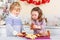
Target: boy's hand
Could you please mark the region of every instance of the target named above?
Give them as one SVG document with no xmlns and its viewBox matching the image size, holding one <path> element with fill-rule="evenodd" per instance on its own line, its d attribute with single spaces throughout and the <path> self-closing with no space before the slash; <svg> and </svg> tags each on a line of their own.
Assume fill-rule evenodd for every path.
<svg viewBox="0 0 60 40">
<path fill-rule="evenodd" d="M 18 33 L 18 34 L 16 35 L 20 37 L 24 35 L 22 33 Z"/>
<path fill-rule="evenodd" d="M 20 33 L 18 33 L 17 36 L 22 37 L 26 36 L 26 33 L 24 32 Z"/>
</svg>

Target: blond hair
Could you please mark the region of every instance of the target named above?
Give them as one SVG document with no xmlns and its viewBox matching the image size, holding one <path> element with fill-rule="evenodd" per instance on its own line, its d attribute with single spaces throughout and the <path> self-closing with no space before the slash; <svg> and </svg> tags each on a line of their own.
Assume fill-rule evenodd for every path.
<svg viewBox="0 0 60 40">
<path fill-rule="evenodd" d="M 8 10 L 12 11 L 14 8 L 14 7 L 18 6 L 16 7 L 20 7 L 20 3 L 18 2 L 14 2 L 10 5 L 10 9 Z"/>
</svg>

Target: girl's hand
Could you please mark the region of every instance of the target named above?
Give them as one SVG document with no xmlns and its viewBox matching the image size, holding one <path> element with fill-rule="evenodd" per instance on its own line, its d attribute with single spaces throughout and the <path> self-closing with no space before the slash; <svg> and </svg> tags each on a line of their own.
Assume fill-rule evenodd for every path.
<svg viewBox="0 0 60 40">
<path fill-rule="evenodd" d="M 41 26 L 33 25 L 33 28 L 36 29 L 42 29 L 42 27 Z"/>
</svg>

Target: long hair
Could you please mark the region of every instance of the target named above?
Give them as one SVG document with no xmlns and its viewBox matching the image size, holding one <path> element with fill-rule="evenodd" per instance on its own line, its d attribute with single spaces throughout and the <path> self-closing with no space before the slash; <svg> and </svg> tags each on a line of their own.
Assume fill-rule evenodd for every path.
<svg viewBox="0 0 60 40">
<path fill-rule="evenodd" d="M 39 22 L 43 20 L 42 15 L 43 15 L 42 10 L 38 7 L 34 7 L 31 12 L 32 14 L 33 11 L 37 11 L 38 13 L 38 20 Z M 31 19 L 33 20 L 32 16 Z"/>
</svg>

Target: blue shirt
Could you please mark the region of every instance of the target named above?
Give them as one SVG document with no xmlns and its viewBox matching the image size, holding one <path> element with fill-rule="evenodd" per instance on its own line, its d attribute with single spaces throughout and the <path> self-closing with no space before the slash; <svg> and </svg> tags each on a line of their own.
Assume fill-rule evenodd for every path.
<svg viewBox="0 0 60 40">
<path fill-rule="evenodd" d="M 20 18 L 15 16 L 14 15 L 10 13 L 9 16 L 7 16 L 6 20 L 5 18 L 6 23 L 7 35 L 8 36 L 13 36 L 13 31 L 15 31 L 19 33 L 21 33 L 23 29 L 22 22 Z"/>
</svg>

